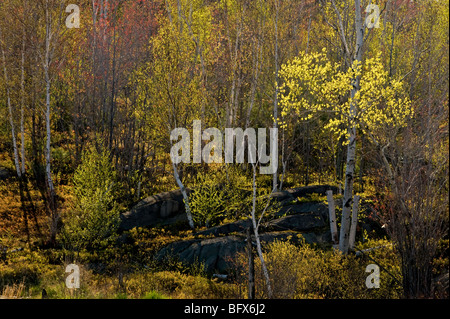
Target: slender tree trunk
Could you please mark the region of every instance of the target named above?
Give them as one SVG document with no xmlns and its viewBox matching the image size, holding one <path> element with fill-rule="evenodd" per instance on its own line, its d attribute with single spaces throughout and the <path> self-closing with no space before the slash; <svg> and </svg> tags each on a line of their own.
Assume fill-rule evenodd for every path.
<svg viewBox="0 0 450 319">
<path fill-rule="evenodd" d="M 25 97 L 25 71 L 24 73 L 25 58 L 26 33 L 25 25 L 24 23 L 23 30 L 22 44 L 21 65 L 21 117 L 20 121 L 21 139 L 21 165 L 22 163 L 21 171 L 22 175 L 26 174 L 25 161 L 26 158 L 25 153 L 25 143 L 24 120 Z"/>
<path fill-rule="evenodd" d="M 229 104 L 228 102 L 226 113 L 226 127 L 232 127 L 234 120 L 236 116 L 235 111 L 237 108 L 236 104 L 238 99 L 238 92 L 240 84 L 240 79 L 235 79 L 238 75 L 238 66 L 239 58 L 238 56 L 240 52 L 241 33 L 243 21 L 241 17 L 239 24 L 236 29 L 236 38 L 234 42 L 234 48 L 232 47 L 231 42 L 231 38 L 229 34 L 229 29 L 227 28 L 228 39 L 230 43 L 229 46 L 230 55 L 232 58 L 233 67 L 232 65 L 232 80 Z M 240 15 L 245 15 L 245 10 L 244 10 Z"/>
<path fill-rule="evenodd" d="M 10 126 L 11 126 L 11 130 L 13 146 L 13 153 L 14 161 L 16 169 L 16 172 L 19 178 L 22 176 L 20 167 L 18 150 L 17 147 L 15 128 L 13 117 L 13 113 L 12 108 L 10 95 L 9 80 L 8 74 L 6 66 L 6 60 L 4 48 L 2 44 L 3 37 L 1 27 L 0 29 L 0 43 L 2 55 L 3 63 L 4 78 L 6 90 L 6 94 L 8 110 Z"/>
<path fill-rule="evenodd" d="M 349 247 L 349 238 L 353 190 L 354 176 L 356 156 L 356 129 L 353 123 L 356 116 L 357 108 L 356 101 L 354 101 L 356 94 L 359 90 L 359 76 L 355 76 L 352 81 L 351 100 L 349 114 L 349 120 L 350 124 L 348 128 L 347 163 L 346 161 L 345 183 L 342 215 L 339 244 L 339 248 L 345 255 L 348 251 Z M 355 0 L 355 21 L 356 41 L 353 62 L 361 62 L 364 31 L 361 14 L 361 5 L 360 0 Z"/>
<path fill-rule="evenodd" d="M 247 243 L 248 265 L 248 299 L 255 299 L 255 289 L 254 272 L 255 274 L 254 263 L 253 250 L 252 246 L 251 227 L 250 227 L 248 228 L 247 229 Z"/>
<path fill-rule="evenodd" d="M 56 240 L 57 226 L 59 219 L 56 207 L 55 191 L 51 171 L 51 95 L 50 97 L 51 81 L 49 71 L 51 60 L 51 43 L 53 35 L 51 28 L 51 21 L 49 15 L 48 1 L 47 0 L 45 13 L 46 15 L 46 23 L 45 46 L 45 52 L 43 64 L 46 89 L 45 88 L 46 100 L 45 118 L 46 128 L 45 164 L 46 179 L 48 190 L 50 209 L 51 216 L 50 239 L 50 243 L 54 244 Z"/>
<path fill-rule="evenodd" d="M 116 22 L 117 8 L 114 10 L 116 10 L 114 15 L 113 34 L 113 50 L 112 73 L 112 83 L 110 107 L 109 116 L 110 116 L 109 123 L 109 147 L 110 151 L 112 150 L 113 142 L 114 121 L 115 103 L 116 94 L 115 93 L 116 88 L 115 87 L 116 81 L 115 77 L 116 71 L 116 49 L 117 45 L 116 40 Z"/>
<path fill-rule="evenodd" d="M 277 120 L 278 116 L 278 105 L 279 83 L 279 75 L 278 77 L 279 69 L 278 46 L 278 23 L 279 5 L 278 0 L 275 0 L 275 39 L 274 55 L 275 71 L 275 84 L 274 101 L 274 105 L 273 114 L 274 120 L 273 127 L 278 129 L 278 124 Z M 278 174 L 276 169 L 273 175 L 273 181 L 272 190 L 276 190 L 278 186 Z M 270 154 L 277 154 L 276 150 L 272 149 Z M 271 143 L 271 145 L 275 145 L 275 143 Z"/>
<path fill-rule="evenodd" d="M 351 211 L 353 195 L 354 172 L 355 168 L 356 137 L 356 131 L 354 127 L 350 127 L 348 131 L 349 131 L 349 142 L 347 150 L 347 165 L 345 175 L 345 183 L 344 190 L 343 205 L 341 225 L 339 243 L 339 248 L 345 255 L 348 251 L 349 241 L 349 235 L 351 216 Z"/>
<path fill-rule="evenodd" d="M 270 299 L 273 297 L 273 294 L 268 271 L 263 255 L 262 250 L 259 233 L 258 234 L 259 222 L 257 224 L 256 217 L 256 165 L 252 163 L 253 169 L 253 202 L 251 214 L 252 222 L 253 229 L 255 238 L 257 251 L 261 262 L 261 266 L 262 270 L 266 283 L 268 295 Z"/>
<path fill-rule="evenodd" d="M 251 114 L 254 104 L 255 99 L 257 84 L 258 86 L 258 79 L 260 71 L 262 54 L 262 50 L 263 46 L 262 46 L 260 38 L 261 38 L 261 34 L 258 34 L 257 38 L 256 51 L 256 55 L 254 55 L 254 61 L 253 74 L 251 86 L 250 100 L 249 107 L 247 111 L 246 121 L 245 128 L 246 130 L 250 125 Z"/>
<path fill-rule="evenodd" d="M 332 190 L 329 190 L 325 193 L 327 194 L 327 198 L 329 210 L 329 215 L 330 229 L 333 245 L 337 245 L 338 243 L 338 234 L 336 222 L 335 205 Z"/>
<path fill-rule="evenodd" d="M 186 213 L 189 225 L 193 230 L 195 228 L 194 223 L 190 209 L 189 200 L 186 189 L 185 188 L 180 178 L 176 165 L 172 163 L 174 174 L 175 179 L 178 185 L 179 186 L 184 200 Z"/>
<path fill-rule="evenodd" d="M 354 198 L 352 210 L 352 219 L 350 231 L 349 245 L 349 249 L 352 250 L 354 249 L 355 243 L 356 231 L 358 219 L 358 207 L 360 198 L 357 194 Z"/>
</svg>

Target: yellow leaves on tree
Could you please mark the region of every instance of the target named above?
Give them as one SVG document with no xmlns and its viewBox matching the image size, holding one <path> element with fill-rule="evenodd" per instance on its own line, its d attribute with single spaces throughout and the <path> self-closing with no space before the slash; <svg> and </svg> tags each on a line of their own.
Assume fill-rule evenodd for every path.
<svg viewBox="0 0 450 319">
<path fill-rule="evenodd" d="M 414 114 L 409 99 L 404 91 L 402 82 L 389 77 L 381 61 L 380 55 L 366 60 L 363 65 L 355 61 L 352 66 L 344 72 L 340 70 L 341 66 L 337 63 L 333 63 L 328 60 L 325 49 L 318 53 L 302 53 L 291 61 L 282 66 L 280 73 L 283 83 L 280 92 L 280 103 L 282 107 L 281 117 L 284 118 L 293 112 L 302 120 L 309 120 L 316 112 L 323 112 L 331 114 L 325 128 L 336 134 L 338 138 L 348 134 L 347 128 L 351 125 L 374 138 L 380 130 L 402 127 L 406 125 L 406 120 Z M 360 76 L 360 85 L 353 99 L 349 98 L 353 79 Z M 350 109 L 352 102 L 355 107 L 352 115 Z"/>
</svg>

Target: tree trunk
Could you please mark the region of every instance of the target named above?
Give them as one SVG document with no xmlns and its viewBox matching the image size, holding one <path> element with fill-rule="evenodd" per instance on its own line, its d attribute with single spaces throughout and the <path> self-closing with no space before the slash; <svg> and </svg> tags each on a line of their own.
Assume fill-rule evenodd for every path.
<svg viewBox="0 0 450 319">
<path fill-rule="evenodd" d="M 332 190 L 329 190 L 325 193 L 327 194 L 327 198 L 329 210 L 329 215 L 330 229 L 332 241 L 334 246 L 338 244 L 338 234 L 336 222 L 335 205 L 333 197 L 333 193 Z"/>
<path fill-rule="evenodd" d="M 347 150 L 347 165 L 345 175 L 345 182 L 343 204 L 341 227 L 340 231 L 339 248 L 344 254 L 347 254 L 349 247 L 349 237 L 353 189 L 356 154 L 356 129 L 353 123 L 357 112 L 357 106 L 355 101 L 353 100 L 359 90 L 360 76 L 355 76 L 352 81 L 351 100 L 349 114 L 348 141 Z M 362 50 L 364 31 L 361 14 L 361 7 L 360 0 L 355 0 L 355 21 L 356 41 L 353 62 L 361 63 Z M 341 30 L 343 32 L 342 22 L 340 20 Z M 343 40 L 346 45 L 345 36 Z"/>
<path fill-rule="evenodd" d="M 339 248 L 345 255 L 348 251 L 349 243 L 349 235 L 351 215 L 352 197 L 354 177 L 355 163 L 356 141 L 356 131 L 354 127 L 349 128 L 349 142 L 347 152 L 347 165 L 345 175 L 345 182 L 342 214 L 340 234 L 339 243 Z"/>
<path fill-rule="evenodd" d="M 279 71 L 278 46 L 278 19 L 279 5 L 278 0 L 275 0 L 275 25 L 274 23 L 275 29 L 275 45 L 274 49 L 275 77 L 275 84 L 274 101 L 274 105 L 273 114 L 274 120 L 273 127 L 278 128 L 277 118 L 278 116 L 278 104 L 279 82 L 278 84 L 279 79 L 278 75 Z M 277 190 L 278 182 L 278 178 L 277 169 L 273 174 L 273 184 L 272 188 L 274 191 Z M 270 154 L 277 154 L 276 152 L 277 150 L 272 149 Z M 271 145 L 275 145 L 275 143 L 271 143 Z"/>
<path fill-rule="evenodd" d="M 46 163 L 45 168 L 49 199 L 51 217 L 50 238 L 50 243 L 54 245 L 56 238 L 57 226 L 59 218 L 56 207 L 56 202 L 54 186 L 51 171 L 51 122 L 50 124 L 51 116 L 51 99 L 50 95 L 51 81 L 49 73 L 49 69 L 51 61 L 51 38 L 52 40 L 51 23 L 49 15 L 48 1 L 46 4 L 46 24 L 45 47 L 45 52 L 43 64 L 46 88 L 46 107 L 45 111 L 46 133 L 45 159 Z"/>
<path fill-rule="evenodd" d="M 360 198 L 357 194 L 354 198 L 352 210 L 352 219 L 350 231 L 349 245 L 349 249 L 352 250 L 354 249 L 355 243 L 356 231 L 358 219 L 358 207 Z"/>
<path fill-rule="evenodd" d="M 261 245 L 259 233 L 258 234 L 259 223 L 256 222 L 256 181 L 255 183 L 256 177 L 256 165 L 252 163 L 253 169 L 253 202 L 251 214 L 252 220 L 252 224 L 254 232 L 257 250 L 261 263 L 261 267 L 266 283 L 268 295 L 270 299 L 273 297 L 272 289 L 269 275 L 265 261 L 263 255 Z"/>
<path fill-rule="evenodd" d="M 255 286 L 254 275 L 255 271 L 254 266 L 254 261 L 252 244 L 251 231 L 251 227 L 250 227 L 248 228 L 247 229 L 247 242 L 248 264 L 248 272 L 249 270 L 248 279 L 248 299 L 255 299 Z"/>
<path fill-rule="evenodd" d="M 10 92 L 8 81 L 9 80 L 6 65 L 6 60 L 4 48 L 2 44 L 0 43 L 2 53 L 3 64 L 4 78 L 6 90 L 7 106 L 8 106 L 9 120 L 11 128 L 12 139 L 13 145 L 13 154 L 15 166 L 18 177 L 21 178 L 21 172 L 19 160 L 19 156 L 17 146 L 15 127 L 13 117 L 12 107 L 11 103 Z M 0 30 L 0 41 L 1 43 L 3 39 L 1 27 Z"/>
<path fill-rule="evenodd" d="M 184 200 L 186 213 L 189 225 L 193 230 L 194 228 L 194 223 L 190 209 L 188 196 L 185 188 L 178 174 L 178 171 L 176 165 L 172 162 L 174 173 L 174 177 L 178 185 L 179 186 Z"/>
<path fill-rule="evenodd" d="M 20 120 L 21 142 L 21 172 L 23 176 L 26 172 L 25 163 L 26 156 L 25 155 L 25 141 L 24 122 L 24 118 L 25 96 L 25 73 L 24 75 L 25 55 L 26 34 L 25 23 L 23 29 L 22 45 L 21 60 L 21 116 Z"/>
</svg>

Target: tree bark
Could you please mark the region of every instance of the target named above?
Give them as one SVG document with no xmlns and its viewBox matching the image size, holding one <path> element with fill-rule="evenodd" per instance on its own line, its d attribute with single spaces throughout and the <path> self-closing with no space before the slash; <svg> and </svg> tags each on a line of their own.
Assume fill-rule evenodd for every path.
<svg viewBox="0 0 450 319">
<path fill-rule="evenodd" d="M 50 94 L 51 84 L 49 70 L 52 57 L 51 46 L 53 35 L 51 28 L 51 20 L 49 10 L 48 0 L 45 7 L 46 23 L 45 46 L 45 51 L 43 64 L 45 80 L 46 107 L 45 112 L 46 135 L 45 158 L 46 166 L 45 164 L 46 179 L 48 190 L 51 217 L 50 238 L 50 243 L 54 244 L 56 240 L 57 226 L 59 220 L 59 216 L 57 212 L 56 205 L 55 191 L 51 171 L 51 98 Z"/>
<path fill-rule="evenodd" d="M 8 109 L 10 126 L 11 126 L 11 130 L 13 146 L 13 156 L 17 174 L 20 179 L 21 177 L 21 172 L 19 160 L 19 156 L 17 146 L 15 127 L 13 117 L 12 107 L 11 103 L 10 90 L 8 82 L 9 80 L 8 74 L 6 66 L 6 60 L 4 48 L 1 44 L 3 36 L 2 35 L 2 31 L 0 27 L 0 43 L 2 54 L 3 64 L 4 78 L 6 90 L 7 105 Z"/>
<path fill-rule="evenodd" d="M 352 210 L 352 221 L 350 230 L 349 247 L 350 250 L 353 250 L 355 245 L 356 230 L 357 226 L 358 218 L 358 207 L 360 198 L 357 194 L 354 198 Z"/>
<path fill-rule="evenodd" d="M 351 100 L 349 114 L 348 140 L 347 151 L 347 157 L 345 177 L 345 182 L 343 204 L 342 217 L 339 244 L 339 249 L 345 254 L 347 254 L 349 247 L 349 237 L 353 189 L 356 154 L 356 129 L 353 123 L 356 116 L 357 110 L 356 100 L 354 101 L 356 94 L 359 90 L 359 76 L 355 76 L 352 81 Z M 353 62 L 361 62 L 364 31 L 361 14 L 361 5 L 360 0 L 355 0 L 355 21 L 356 41 Z M 340 29 L 343 30 L 342 22 L 340 19 Z M 344 36 L 343 40 L 347 49 L 345 38 Z M 352 68 L 354 65 L 352 62 Z"/>
<path fill-rule="evenodd" d="M 279 79 L 279 75 L 278 77 L 279 69 L 278 46 L 278 21 L 279 5 L 278 0 L 275 0 L 275 22 L 274 26 L 275 30 L 274 29 L 275 37 L 274 57 L 275 69 L 275 82 L 274 103 L 273 114 L 274 120 L 273 127 L 278 128 L 277 118 L 278 116 L 278 107 Z M 278 184 L 278 174 L 276 169 L 273 175 L 273 183 L 272 188 L 274 191 L 277 190 Z M 276 152 L 277 150 L 272 149 L 270 154 L 277 154 Z M 271 143 L 272 146 L 276 143 Z"/>
<path fill-rule="evenodd" d="M 329 210 L 329 215 L 330 229 L 333 245 L 337 245 L 338 243 L 338 234 L 336 222 L 335 205 L 332 190 L 329 190 L 325 193 L 327 194 L 327 198 Z"/>
<path fill-rule="evenodd" d="M 194 223 L 190 209 L 188 196 L 185 188 L 179 176 L 178 171 L 176 166 L 173 162 L 172 164 L 174 172 L 174 176 L 177 183 L 180 188 L 182 195 L 184 200 L 186 213 L 189 225 L 191 229 L 195 229 Z"/>
<path fill-rule="evenodd" d="M 253 230 L 254 232 L 257 250 L 261 263 L 262 270 L 266 283 L 268 295 L 270 299 L 273 297 L 273 294 L 268 271 L 263 255 L 262 250 L 259 233 L 258 232 L 259 224 L 256 220 L 256 186 L 256 165 L 252 163 L 253 169 L 253 198 L 252 202 L 253 202 L 251 214 Z"/>
<path fill-rule="evenodd" d="M 255 271 L 254 266 L 254 261 L 252 244 L 251 231 L 251 227 L 250 227 L 248 228 L 247 229 L 247 242 L 248 264 L 248 272 L 249 270 L 248 279 L 248 299 L 255 299 L 255 286 L 254 275 Z"/>
</svg>

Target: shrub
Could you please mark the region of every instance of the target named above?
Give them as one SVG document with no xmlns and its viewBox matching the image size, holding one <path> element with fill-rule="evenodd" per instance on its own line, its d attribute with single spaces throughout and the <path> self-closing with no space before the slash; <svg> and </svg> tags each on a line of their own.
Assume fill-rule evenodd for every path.
<svg viewBox="0 0 450 319">
<path fill-rule="evenodd" d="M 251 204 L 251 195 L 250 190 L 247 190 L 248 183 L 247 178 L 238 172 L 239 168 L 228 166 L 226 169 L 206 172 L 198 174 L 192 186 L 193 190 L 189 196 L 189 201 L 191 210 L 195 223 L 201 226 L 214 226 L 226 219 L 237 219 L 241 216 L 243 212 L 248 212 Z"/>
<path fill-rule="evenodd" d="M 401 297 L 401 285 L 382 269 L 380 273 L 380 289 L 368 289 L 364 283 L 369 274 L 365 272 L 366 266 L 377 261 L 382 267 L 401 281 L 398 256 L 390 245 L 369 253 L 372 259 L 356 257 L 354 254 L 345 256 L 336 250 L 325 251 L 314 248 L 304 243 L 298 246 L 286 241 L 275 241 L 266 246 L 264 256 L 270 277 L 274 298 L 316 298 L 337 299 L 397 298 Z M 255 258 L 255 281 L 257 298 L 266 298 L 266 285 L 261 272 L 261 266 L 258 258 Z M 247 254 L 241 254 L 238 258 L 239 277 L 241 282 L 246 282 L 247 270 Z M 385 245 L 387 241 L 383 240 L 366 244 L 364 248 Z"/>
<path fill-rule="evenodd" d="M 194 221 L 198 225 L 212 226 L 218 223 L 225 217 L 226 209 L 226 203 L 225 192 L 218 184 L 218 180 L 217 176 L 206 174 L 199 174 L 196 179 L 195 184 L 195 188 L 189 196 L 189 202 Z"/>
<path fill-rule="evenodd" d="M 229 166 L 225 169 L 198 174 L 194 183 L 190 186 L 193 190 L 189 196 L 189 201 L 192 214 L 195 222 L 199 225 L 208 227 L 216 225 L 224 221 L 233 221 L 249 216 L 252 208 L 252 176 L 246 176 L 247 171 L 238 166 Z M 265 209 L 270 191 L 272 189 L 258 186 L 256 206 L 256 214 L 259 215 Z M 277 207 L 272 204 L 267 211 L 268 215 L 271 212 L 276 211 Z M 264 183 L 265 179 L 259 178 L 257 182 Z"/>
<path fill-rule="evenodd" d="M 159 293 L 153 290 L 145 294 L 142 298 L 143 299 L 167 299 L 167 297 L 162 294 Z"/>
<path fill-rule="evenodd" d="M 116 233 L 119 223 L 119 211 L 116 201 L 118 185 L 116 175 L 110 159 L 110 152 L 103 148 L 100 152 L 92 145 L 82 156 L 82 162 L 75 171 L 74 179 L 75 206 L 64 221 L 65 225 L 63 235 L 64 244 L 68 247 L 72 247 L 78 250 L 85 248 L 88 249 L 100 249 L 104 248 L 113 242 L 116 238 Z"/>
</svg>

